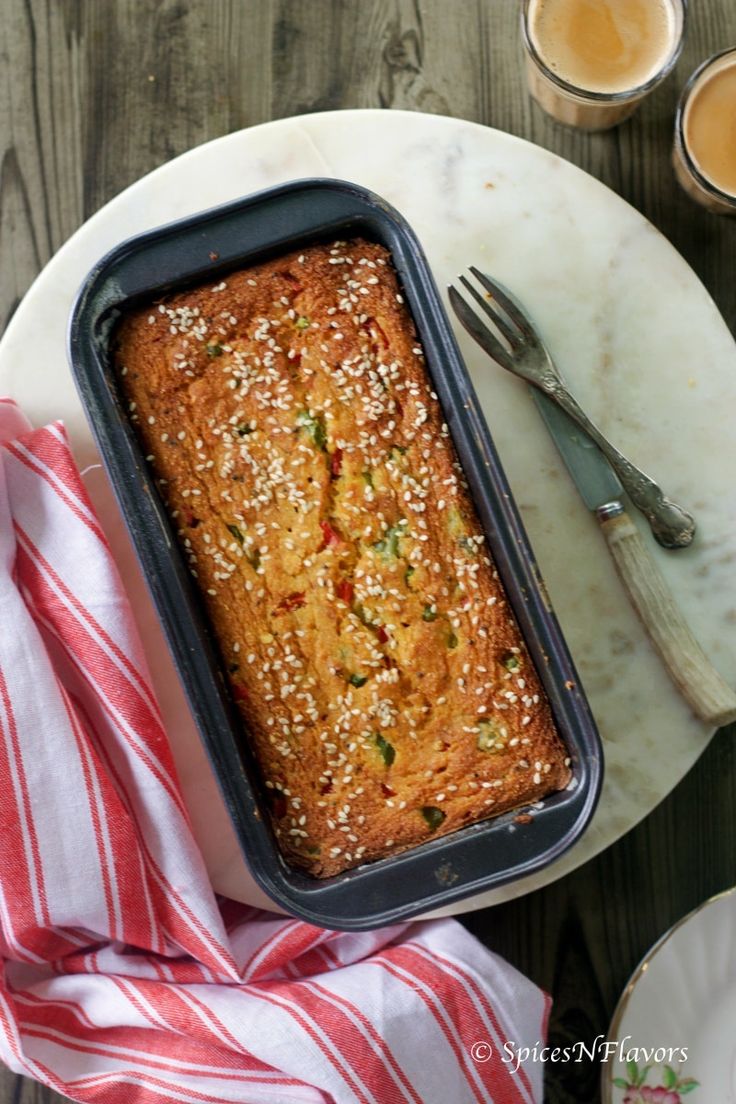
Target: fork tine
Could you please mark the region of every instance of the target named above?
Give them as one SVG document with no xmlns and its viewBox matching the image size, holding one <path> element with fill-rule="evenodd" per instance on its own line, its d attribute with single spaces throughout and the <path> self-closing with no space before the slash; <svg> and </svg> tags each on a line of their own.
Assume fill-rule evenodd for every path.
<svg viewBox="0 0 736 1104">
<path fill-rule="evenodd" d="M 459 279 L 461 283 L 475 300 L 494 325 L 514 349 L 518 348 L 521 342 L 519 333 L 504 317 L 497 307 L 491 305 L 487 297 L 480 293 L 470 282 L 465 275 L 460 275 Z"/>
<path fill-rule="evenodd" d="M 479 270 L 474 266 L 469 266 L 469 270 L 478 281 L 495 300 L 507 315 L 518 327 L 527 340 L 535 342 L 539 341 L 538 335 L 526 316 L 519 306 L 501 286 Z"/>
<path fill-rule="evenodd" d="M 451 284 L 448 287 L 448 296 L 458 318 L 465 328 L 495 361 L 507 371 L 513 371 L 513 363 L 510 355 L 499 340 L 492 334 L 486 324 L 478 317 L 473 309 L 460 294 L 455 286 Z"/>
</svg>

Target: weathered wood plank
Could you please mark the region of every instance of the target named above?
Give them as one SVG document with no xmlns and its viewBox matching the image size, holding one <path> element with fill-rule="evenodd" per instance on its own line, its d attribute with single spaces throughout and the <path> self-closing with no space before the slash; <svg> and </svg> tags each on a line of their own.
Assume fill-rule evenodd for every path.
<svg viewBox="0 0 736 1104">
<path fill-rule="evenodd" d="M 83 16 L 79 60 L 84 91 L 84 212 L 87 217 L 110 197 L 151 169 L 197 144 L 268 117 L 270 90 L 271 20 L 270 3 L 240 4 L 219 0 L 207 4 L 164 0 L 151 4 L 134 0 L 82 5 Z"/>
</svg>

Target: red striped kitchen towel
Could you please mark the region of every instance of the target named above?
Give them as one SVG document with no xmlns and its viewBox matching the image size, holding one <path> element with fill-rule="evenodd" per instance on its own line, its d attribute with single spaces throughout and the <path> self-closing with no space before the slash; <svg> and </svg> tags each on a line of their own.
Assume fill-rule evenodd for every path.
<svg viewBox="0 0 736 1104">
<path fill-rule="evenodd" d="M 549 998 L 451 920 L 403 924 L 363 934 L 336 933 L 215 898 L 192 834 L 132 617 L 106 542 L 58 423 L 33 431 L 13 403 L 0 400 L 0 949 L 0 1056 L 13 1071 L 34 1077 L 75 1100 L 119 1104 L 156 1104 L 163 1101 L 334 1104 L 531 1104 L 542 1100 L 542 1068 L 526 1063 L 517 1072 L 502 1044 L 532 1046 L 544 1037 Z"/>
</svg>

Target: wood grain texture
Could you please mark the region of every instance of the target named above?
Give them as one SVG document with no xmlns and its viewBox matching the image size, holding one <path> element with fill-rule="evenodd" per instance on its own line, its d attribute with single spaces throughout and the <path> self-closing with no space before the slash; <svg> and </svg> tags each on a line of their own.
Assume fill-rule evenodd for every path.
<svg viewBox="0 0 736 1104">
<path fill-rule="evenodd" d="M 693 205 L 675 184 L 669 161 L 674 105 L 687 74 L 712 51 L 736 42 L 736 7 L 731 0 L 700 0 L 692 5 L 687 44 L 674 76 L 651 96 L 632 120 L 608 135 L 586 135 L 567 130 L 548 120 L 526 95 L 520 60 L 517 0 L 0 0 L 0 327 L 5 325 L 38 270 L 82 221 L 133 180 L 194 145 L 247 125 L 301 112 L 354 107 L 408 108 L 465 117 L 527 138 L 577 163 L 635 205 L 673 242 L 704 281 L 732 328 L 736 326 L 736 220 L 717 219 Z M 466 917 L 467 927 L 555 996 L 550 1033 L 554 1042 L 591 1041 L 605 1030 L 621 989 L 642 954 L 671 923 L 708 896 L 736 883 L 736 753 L 733 729 L 721 733 L 674 793 L 619 843 L 560 882 L 517 901 Z M 548 1104 L 578 1104 L 598 1101 L 599 1069 L 591 1062 L 547 1067 Z M 50 1104 L 63 1098 L 0 1067 L 0 1100 L 19 1104 Z"/>
</svg>

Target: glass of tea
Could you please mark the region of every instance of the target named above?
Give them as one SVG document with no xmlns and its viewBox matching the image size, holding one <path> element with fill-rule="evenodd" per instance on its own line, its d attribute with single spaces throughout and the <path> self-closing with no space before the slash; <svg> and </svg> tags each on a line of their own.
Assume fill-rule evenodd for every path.
<svg viewBox="0 0 736 1104">
<path fill-rule="evenodd" d="M 687 0 L 522 0 L 522 29 L 529 91 L 546 112 L 562 123 L 587 130 L 602 130 L 615 126 L 631 115 L 643 98 L 657 86 L 671 71 L 681 51 L 687 16 Z"/>
<path fill-rule="evenodd" d="M 683 90 L 676 116 L 673 161 L 677 178 L 687 193 L 698 202 L 715 213 L 736 214 L 736 48 L 731 48 L 709 58 L 694 72 Z"/>
</svg>

